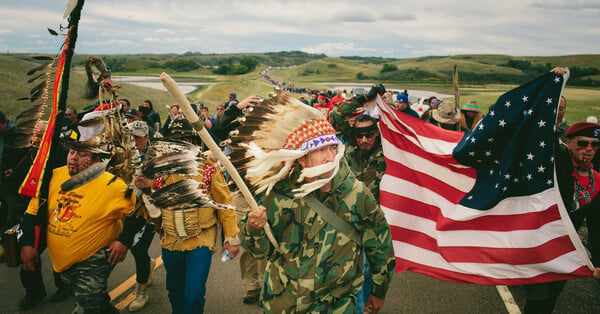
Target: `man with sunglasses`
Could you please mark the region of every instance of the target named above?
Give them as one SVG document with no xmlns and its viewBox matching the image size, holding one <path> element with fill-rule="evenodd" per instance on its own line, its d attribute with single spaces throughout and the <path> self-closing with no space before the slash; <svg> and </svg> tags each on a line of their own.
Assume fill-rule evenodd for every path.
<svg viewBox="0 0 600 314">
<path fill-rule="evenodd" d="M 331 112 L 329 120 L 333 127 L 336 129 L 337 135 L 342 137 L 347 143 L 346 148 L 345 157 L 354 175 L 367 186 L 375 198 L 379 203 L 379 184 L 386 168 L 379 134 L 378 119 L 370 116 L 361 107 L 364 103 L 375 98 L 378 94 L 382 95 L 387 92 L 382 84 L 376 84 L 371 88 L 367 94 L 357 96 L 347 100 L 338 103 Z"/>
<path fill-rule="evenodd" d="M 596 197 L 600 189 L 600 174 L 592 168 L 592 160 L 600 146 L 600 124 L 579 122 L 574 124 L 566 130 L 565 135 L 567 142 L 567 150 L 556 147 L 556 167 L 559 189 L 565 206 L 576 231 L 582 225 L 585 217 L 587 223 L 590 248 L 592 255 L 592 262 L 595 266 L 600 264 L 600 197 Z M 562 291 L 566 281 L 555 281 L 538 284 L 525 285 L 527 300 L 523 313 L 552 313 L 559 295 Z M 593 274 L 594 278 L 600 278 L 600 268 L 595 268 Z"/>
<path fill-rule="evenodd" d="M 378 202 L 379 200 L 379 185 L 386 168 L 385 161 L 381 144 L 379 129 L 377 125 L 378 120 L 363 113 L 357 117 L 351 129 L 352 138 L 348 139 L 348 144 L 345 157 L 354 175 L 368 187 Z"/>
</svg>

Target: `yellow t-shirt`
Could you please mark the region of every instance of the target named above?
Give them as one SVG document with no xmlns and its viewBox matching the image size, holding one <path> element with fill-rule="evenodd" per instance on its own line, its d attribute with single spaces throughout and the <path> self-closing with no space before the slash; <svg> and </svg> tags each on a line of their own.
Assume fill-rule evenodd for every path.
<svg viewBox="0 0 600 314">
<path fill-rule="evenodd" d="M 71 177 L 66 166 L 54 170 L 50 183 L 48 199 L 48 227 L 47 236 L 48 250 L 55 271 L 61 272 L 69 268 L 74 264 L 85 260 L 102 248 L 108 246 L 117 239 L 122 230 L 122 220 L 133 210 L 135 202 L 135 195 L 125 199 L 125 193 L 127 186 L 120 178 L 109 184 L 115 175 L 105 172 L 95 180 L 68 192 L 62 192 L 59 186 Z M 35 197 L 29 204 L 27 213 L 36 214 L 38 209 L 38 201 Z"/>
</svg>

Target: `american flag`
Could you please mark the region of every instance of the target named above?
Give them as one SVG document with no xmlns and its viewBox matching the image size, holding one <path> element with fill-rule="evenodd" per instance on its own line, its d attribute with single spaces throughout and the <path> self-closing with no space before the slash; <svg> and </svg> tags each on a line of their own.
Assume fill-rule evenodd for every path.
<svg viewBox="0 0 600 314">
<path fill-rule="evenodd" d="M 555 176 L 554 159 L 556 109 L 565 81 L 563 76 L 548 73 L 501 96 L 473 132 L 466 133 L 446 130 L 396 111 L 378 97 L 377 102 L 381 124 L 382 141 L 387 168 L 380 187 L 381 206 L 385 213 L 391 228 L 398 272 L 409 270 L 447 281 L 474 283 L 488 285 L 514 285 L 568 279 L 591 275 L 591 264 L 562 203 Z"/>
</svg>

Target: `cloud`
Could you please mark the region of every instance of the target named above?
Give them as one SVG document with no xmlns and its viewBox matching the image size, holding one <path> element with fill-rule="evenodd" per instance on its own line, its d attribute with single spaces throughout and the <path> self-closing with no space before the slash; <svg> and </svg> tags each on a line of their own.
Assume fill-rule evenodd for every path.
<svg viewBox="0 0 600 314">
<path fill-rule="evenodd" d="M 340 13 L 334 16 L 334 20 L 338 20 L 342 22 L 351 22 L 366 23 L 375 22 L 376 18 L 372 15 L 368 13 L 362 12 L 348 12 L 344 13 Z"/>
<path fill-rule="evenodd" d="M 105 46 L 113 45 L 118 46 L 131 45 L 135 43 L 131 40 L 126 40 L 128 39 L 120 40 L 113 39 L 109 40 L 94 42 L 86 42 L 82 43 L 82 45 L 91 46 L 91 47 L 98 46 Z"/>
<path fill-rule="evenodd" d="M 600 3 L 596 0 L 542 0 L 532 3 L 531 6 L 534 7 L 548 9 L 573 10 L 598 9 L 600 9 Z"/>
<path fill-rule="evenodd" d="M 86 1 L 81 21 L 77 49 L 77 53 L 161 53 L 195 51 L 206 53 L 257 52 L 300 50 L 331 55 L 352 55 L 398 57 L 417 57 L 421 55 L 443 55 L 453 53 L 508 53 L 518 55 L 553 55 L 573 53 L 598 53 L 600 49 L 600 25 L 598 21 L 599 0 L 514 0 L 488 1 L 476 5 L 473 0 L 433 0 L 418 2 L 391 0 L 305 0 L 301 1 L 281 0 L 223 0 L 210 2 L 193 0 L 105 0 L 101 1 Z M 1 35 L 4 45 L 11 51 L 55 52 L 61 38 L 48 36 L 45 27 L 57 28 L 67 22 L 61 18 L 65 6 L 51 1 L 30 0 L 26 1 L 3 1 L 0 5 Z M 47 40 L 49 47 L 34 46 L 36 39 Z"/>
<path fill-rule="evenodd" d="M 367 52 L 372 53 L 376 52 L 376 49 L 363 47 L 356 47 L 354 43 L 324 43 L 319 45 L 309 47 L 301 48 L 300 50 L 307 53 L 321 54 L 325 54 L 331 56 L 350 55 L 354 55 L 357 53 L 362 53 Z"/>
<path fill-rule="evenodd" d="M 160 29 L 155 30 L 155 33 L 162 34 L 171 35 L 176 33 L 172 31 L 164 28 L 160 28 Z"/>
<path fill-rule="evenodd" d="M 416 15 L 412 13 L 398 12 L 399 13 L 391 12 L 387 12 L 380 17 L 384 20 L 398 22 L 414 21 L 418 20 Z"/>
</svg>

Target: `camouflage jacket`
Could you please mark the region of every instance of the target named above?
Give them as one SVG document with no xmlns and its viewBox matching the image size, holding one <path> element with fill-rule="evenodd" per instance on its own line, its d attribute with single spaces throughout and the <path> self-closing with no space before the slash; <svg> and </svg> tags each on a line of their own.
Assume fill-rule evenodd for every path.
<svg viewBox="0 0 600 314">
<path fill-rule="evenodd" d="M 262 292 L 265 310 L 277 312 L 274 308 L 295 312 L 327 312 L 351 310 L 351 307 L 339 308 L 340 299 L 354 300 L 363 283 L 363 274 L 362 251 L 364 250 L 369 263 L 373 281 L 372 295 L 381 298 L 385 297 L 395 266 L 394 255 L 389 227 L 382 212 L 367 188 L 352 175 L 345 161 L 342 160 L 339 172 L 333 179 L 331 192 L 314 191 L 312 194 L 331 210 L 357 230 L 360 235 L 360 243 L 356 243 L 325 220 L 306 204 L 305 199 L 294 199 L 290 190 L 297 186 L 298 168 L 289 180 L 278 183 L 268 196 L 260 195 L 256 201 L 267 208 L 268 222 L 280 247 L 279 251 L 274 250 L 264 235 L 264 231 L 255 229 L 244 221 L 242 230 L 244 246 L 257 258 L 268 257 Z M 277 298 L 282 304 L 276 304 L 274 298 L 284 293 L 291 294 L 291 298 Z"/>
<path fill-rule="evenodd" d="M 379 204 L 379 188 L 381 179 L 386 169 L 386 165 L 384 156 L 380 141 L 377 141 L 371 152 L 366 157 L 357 146 L 351 144 L 346 146 L 345 157 L 351 170 L 358 180 L 362 181 L 365 184 Z"/>
</svg>

